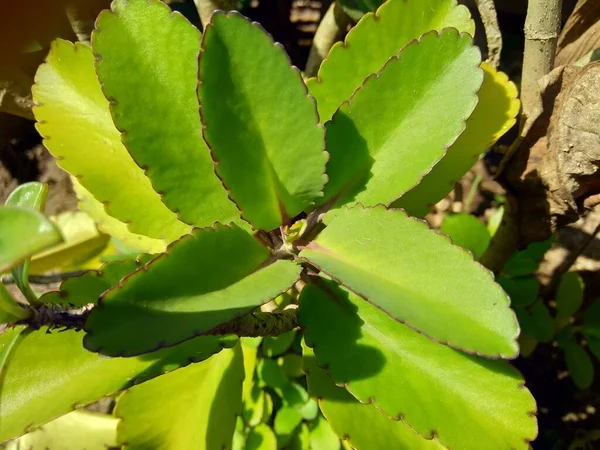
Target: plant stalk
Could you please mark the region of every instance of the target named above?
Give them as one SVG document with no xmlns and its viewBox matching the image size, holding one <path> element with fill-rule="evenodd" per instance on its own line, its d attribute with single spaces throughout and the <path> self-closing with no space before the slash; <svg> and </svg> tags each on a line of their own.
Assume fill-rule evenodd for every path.
<svg viewBox="0 0 600 450">
<path fill-rule="evenodd" d="M 496 69 L 499 65 L 503 42 L 496 11 L 494 0 L 475 0 L 476 4 L 484 26 L 488 48 L 488 63 Z"/>
<path fill-rule="evenodd" d="M 554 65 L 557 43 L 560 31 L 562 0 L 529 0 L 524 32 L 525 36 L 525 45 L 521 86 L 521 96 L 524 120 L 530 117 L 536 103 L 536 99 L 539 95 L 538 82 L 541 78 L 551 71 Z"/>
</svg>

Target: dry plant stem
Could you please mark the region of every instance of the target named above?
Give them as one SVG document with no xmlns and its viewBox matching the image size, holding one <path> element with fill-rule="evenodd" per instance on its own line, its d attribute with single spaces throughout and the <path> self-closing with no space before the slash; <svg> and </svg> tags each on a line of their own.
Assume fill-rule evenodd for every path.
<svg viewBox="0 0 600 450">
<path fill-rule="evenodd" d="M 523 119 L 527 119 L 531 114 L 539 94 L 537 82 L 553 69 L 557 43 L 560 29 L 562 0 L 529 0 L 528 8 L 525 26 L 525 44 L 521 88 L 521 97 L 523 108 Z"/>
<path fill-rule="evenodd" d="M 89 45 L 91 41 L 91 34 L 94 29 L 94 23 L 95 17 L 80 4 L 80 2 L 69 3 L 65 8 L 65 12 L 72 29 L 76 36 L 79 42 L 85 43 Z"/>
<path fill-rule="evenodd" d="M 205 335 L 236 335 L 240 337 L 260 337 L 277 336 L 292 330 L 298 326 L 297 305 L 290 305 L 283 310 L 268 312 L 254 312 L 225 323 L 204 334 Z M 34 309 L 31 317 L 17 323 L 30 326 L 31 328 L 38 329 L 46 325 L 51 329 L 70 329 L 81 330 L 89 313 L 93 308 L 93 304 L 80 308 L 72 308 L 61 305 L 47 304 Z"/>
<path fill-rule="evenodd" d="M 235 0 L 194 0 L 201 22 L 204 28 L 210 21 L 210 19 L 214 11 L 218 10 L 229 11 L 235 9 Z"/>
<path fill-rule="evenodd" d="M 306 65 L 305 72 L 305 77 L 312 77 L 316 75 L 320 65 L 327 55 L 332 46 L 338 41 L 342 39 L 351 20 L 349 16 L 344 11 L 337 1 L 334 1 L 329 8 L 320 23 L 315 34 Z"/>
<path fill-rule="evenodd" d="M 488 48 L 488 63 L 496 69 L 499 65 L 503 42 L 502 41 L 502 36 L 498 22 L 494 0 L 476 0 L 477 7 L 483 23 L 485 30 Z"/>
</svg>

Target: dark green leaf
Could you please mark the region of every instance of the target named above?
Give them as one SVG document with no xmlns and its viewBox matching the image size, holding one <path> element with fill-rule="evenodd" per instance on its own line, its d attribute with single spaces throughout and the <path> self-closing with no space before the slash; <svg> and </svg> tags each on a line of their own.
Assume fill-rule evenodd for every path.
<svg viewBox="0 0 600 450">
<path fill-rule="evenodd" d="M 584 349 L 577 345 L 570 345 L 563 349 L 567 368 L 575 385 L 582 389 L 589 387 L 594 379 L 594 369 L 592 361 L 588 353 Z"/>
<path fill-rule="evenodd" d="M 540 288 L 539 284 L 536 278 L 527 276 L 511 278 L 500 276 L 498 276 L 497 281 L 510 297 L 512 308 L 522 308 L 530 305 L 537 300 Z"/>
<path fill-rule="evenodd" d="M 256 228 L 270 230 L 287 222 L 312 204 L 322 193 L 326 181 L 325 166 L 327 159 L 324 140 L 324 128 L 320 126 L 314 100 L 307 95 L 307 90 L 297 69 L 291 67 L 289 59 L 281 45 L 274 45 L 271 37 L 261 28 L 237 13 L 218 13 L 213 15 L 203 37 L 200 64 L 200 81 L 199 91 L 204 137 L 211 149 L 216 165 L 216 170 L 233 199 L 242 211 L 242 216 Z"/>
<path fill-rule="evenodd" d="M 556 293 L 556 305 L 558 317 L 568 318 L 575 314 L 580 308 L 583 303 L 584 283 L 581 277 L 576 272 L 569 272 L 562 276 L 561 280 Z"/>
<path fill-rule="evenodd" d="M 531 307 L 525 308 L 515 308 L 519 322 L 523 332 L 527 333 L 534 337 L 539 341 L 543 342 L 547 342 L 551 341 L 555 333 L 555 329 L 553 320 L 546 305 L 540 300 L 534 303 Z"/>
<path fill-rule="evenodd" d="M 270 387 L 282 389 L 289 383 L 289 380 L 282 368 L 278 365 L 276 361 L 271 359 L 261 359 L 258 364 L 257 369 L 257 374 L 261 382 Z"/>
<path fill-rule="evenodd" d="M 280 355 L 284 353 L 289 349 L 293 342 L 296 334 L 296 330 L 292 330 L 288 332 L 275 337 L 268 337 L 263 340 L 262 344 L 262 348 L 264 355 L 271 358 Z"/>
<path fill-rule="evenodd" d="M 600 299 L 596 299 L 586 310 L 583 315 L 582 332 L 588 337 L 592 337 L 600 340 Z"/>
<path fill-rule="evenodd" d="M 248 434 L 246 442 L 245 450 L 277 450 L 277 438 L 269 426 L 265 424 L 261 424 L 250 430 Z"/>
<path fill-rule="evenodd" d="M 274 420 L 274 430 L 277 435 L 278 441 L 278 445 L 281 447 L 285 445 L 289 440 L 296 427 L 302 422 L 302 414 L 296 409 L 289 406 L 283 406 L 277 413 Z"/>
<path fill-rule="evenodd" d="M 135 355 L 178 343 L 209 331 L 219 325 L 244 315 L 288 289 L 298 278 L 301 267 L 287 260 L 271 260 L 269 250 L 263 246 L 248 233 L 236 225 L 227 226 L 216 224 L 214 228 L 198 229 L 171 245 L 167 253 L 159 256 L 131 275 L 113 289 L 105 293 L 86 321 L 85 328 L 87 332 L 84 342 L 86 348 L 114 356 Z"/>
<path fill-rule="evenodd" d="M 536 242 L 529 245 L 525 250 L 519 251 L 513 254 L 502 270 L 503 273 L 512 276 L 523 276 L 533 274 L 537 269 L 545 254 L 550 248 L 553 242 L 553 237 L 543 242 Z"/>
</svg>

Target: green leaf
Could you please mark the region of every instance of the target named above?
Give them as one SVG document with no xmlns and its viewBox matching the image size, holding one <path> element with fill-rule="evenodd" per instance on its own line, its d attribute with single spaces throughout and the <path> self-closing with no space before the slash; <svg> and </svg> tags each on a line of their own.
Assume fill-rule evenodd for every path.
<svg viewBox="0 0 600 450">
<path fill-rule="evenodd" d="M 299 354 L 291 353 L 280 358 L 280 365 L 284 372 L 291 378 L 297 378 L 303 376 L 304 374 L 302 367 L 302 358 Z"/>
<path fill-rule="evenodd" d="M 503 268 L 502 273 L 511 276 L 522 276 L 534 274 L 537 269 L 545 254 L 550 248 L 552 246 L 553 238 L 547 240 L 542 242 L 537 242 L 529 244 L 526 249 L 514 253 Z"/>
<path fill-rule="evenodd" d="M 239 219 L 239 212 L 233 203 L 228 200 L 227 195 L 214 173 L 212 158 L 201 136 L 201 125 L 198 113 L 199 107 L 197 94 L 198 58 L 200 50 L 200 33 L 180 14 L 171 12 L 167 6 L 158 0 L 116 0 L 111 5 L 112 11 L 103 11 L 96 21 L 96 29 L 92 36 L 92 47 L 97 60 L 96 69 L 106 97 L 112 101 L 111 109 L 116 127 L 121 131 L 124 145 L 148 177 L 166 205 L 183 221 L 198 226 L 210 226 L 216 221 L 228 222 Z"/>
<path fill-rule="evenodd" d="M 242 384 L 244 373 L 242 352 L 239 345 L 230 350 L 224 350 L 204 362 L 193 364 L 130 389 L 119 397 L 114 414 L 121 419 L 118 428 L 118 441 L 128 449 L 190 449 L 207 450 L 231 448 L 237 415 L 241 413 Z"/>
<path fill-rule="evenodd" d="M 477 218 L 469 214 L 454 214 L 445 216 L 439 230 L 451 237 L 454 244 L 466 249 L 470 251 L 476 259 L 480 258 L 488 247 L 491 238 L 486 226 Z"/>
<path fill-rule="evenodd" d="M 406 44 L 431 30 L 440 30 L 451 26 L 462 32 L 474 34 L 474 24 L 466 7 L 457 5 L 456 0 L 393 0 L 385 3 L 375 14 L 371 13 L 364 16 L 360 21 L 347 35 L 344 42 L 339 42 L 334 45 L 319 70 L 318 77 L 307 82 L 310 93 L 316 98 L 321 122 L 328 121 L 341 104 L 350 98 L 353 93 L 369 75 L 378 72 L 391 57 L 396 55 Z"/>
<path fill-rule="evenodd" d="M 539 284 L 536 278 L 529 276 L 510 278 L 502 276 L 498 276 L 497 281 L 509 296 L 512 308 L 522 308 L 530 305 L 537 300 L 540 288 Z"/>
<path fill-rule="evenodd" d="M 260 424 L 254 428 L 249 432 L 247 437 L 245 450 L 277 450 L 277 439 L 275 435 L 269 426 L 264 424 Z"/>
<path fill-rule="evenodd" d="M 244 393 L 243 396 L 243 407 L 242 416 L 244 423 L 251 427 L 256 426 L 265 420 L 265 414 L 267 403 L 267 393 L 256 383 L 252 383 L 250 392 L 248 394 Z M 247 371 L 244 383 L 244 388 L 247 380 L 253 381 L 253 377 L 248 375 Z"/>
<path fill-rule="evenodd" d="M 278 356 L 284 353 L 289 349 L 295 339 L 296 333 L 295 329 L 277 336 L 273 337 L 267 337 L 263 340 L 262 345 L 262 350 L 264 355 L 270 358 Z"/>
<path fill-rule="evenodd" d="M 340 447 L 340 441 L 325 418 L 319 416 L 316 421 L 315 427 L 311 430 L 310 437 L 311 450 L 338 450 Z"/>
<path fill-rule="evenodd" d="M 594 337 L 588 337 L 587 339 L 588 347 L 591 352 L 596 358 L 599 362 L 600 360 L 600 339 L 598 339 Z"/>
<path fill-rule="evenodd" d="M 10 294 L 2 283 L 0 283 L 0 324 L 6 324 L 13 323 L 31 316 L 32 312 L 31 310 L 26 309 L 17 302 Z"/>
<path fill-rule="evenodd" d="M 64 240 L 57 227 L 41 213 L 35 210 L 12 207 L 0 207 L 0 274 L 19 265 L 33 255 L 60 243 Z"/>
<path fill-rule="evenodd" d="M 0 415 L 2 422 L 0 429 L 0 442 L 26 433 L 31 429 L 105 396 L 112 395 L 135 384 L 196 361 L 202 361 L 225 347 L 230 347 L 237 341 L 232 337 L 199 337 L 172 348 L 164 349 L 137 358 L 107 358 L 83 349 L 81 333 L 72 330 L 48 333 L 46 327 L 23 336 L 13 348 L 3 378 L 2 388 L 0 392 Z"/>
<path fill-rule="evenodd" d="M 506 295 L 493 280 L 491 273 L 474 261 L 467 252 L 452 245 L 446 237 L 430 230 L 425 223 L 408 217 L 401 210 L 388 210 L 383 207 L 365 208 L 359 205 L 337 211 L 325 230 L 301 252 L 300 256 L 397 320 L 443 343 L 478 354 L 495 357 L 515 357 L 518 352 L 517 338 L 519 330 L 517 322 Z"/>
<path fill-rule="evenodd" d="M 590 356 L 587 351 L 582 348 L 578 345 L 569 345 L 563 348 L 567 369 L 576 386 L 582 389 L 589 387 L 592 383 L 594 379 L 594 367 Z"/>
<path fill-rule="evenodd" d="M 319 124 L 314 100 L 307 95 L 307 90 L 297 69 L 291 67 L 289 59 L 281 45 L 274 45 L 271 37 L 261 28 L 237 13 L 215 13 L 205 30 L 202 43 L 199 93 L 204 137 L 212 152 L 218 174 L 230 195 L 242 211 L 242 216 L 256 228 L 270 230 L 288 222 L 322 196 L 323 187 L 326 183 L 325 166 L 327 159 L 324 140 L 324 128 Z"/>
<path fill-rule="evenodd" d="M 302 423 L 295 431 L 288 445 L 289 450 L 311 450 L 310 441 L 310 431 L 306 423 Z"/>
<path fill-rule="evenodd" d="M 249 234 L 236 225 L 227 226 L 216 224 L 214 228 L 196 229 L 191 234 L 172 244 L 166 253 L 149 262 L 142 270 L 138 270 L 105 294 L 85 323 L 86 336 L 84 342 L 86 348 L 114 356 L 135 355 L 175 344 L 210 331 L 220 325 L 248 313 L 286 290 L 297 281 L 301 267 L 287 260 L 272 260 L 268 249 L 264 247 Z"/>
<path fill-rule="evenodd" d="M 0 334 L 0 376 L 3 376 L 5 371 L 5 365 L 15 344 L 26 327 L 24 326 L 6 327 Z"/>
<path fill-rule="evenodd" d="M 539 341 L 544 342 L 550 342 L 554 336 L 555 332 L 554 322 L 546 305 L 540 299 L 531 306 L 527 308 L 514 308 L 523 332 L 527 333 L 534 337 Z"/>
<path fill-rule="evenodd" d="M 536 436 L 535 402 L 518 373 L 504 361 L 488 360 L 466 354 L 435 342 L 391 318 L 379 309 L 333 283 L 320 279 L 323 289 L 310 284 L 305 287 L 300 298 L 300 323 L 305 332 L 306 344 L 314 349 L 318 366 L 326 368 L 328 374 L 336 384 L 344 386 L 355 398 L 364 403 L 371 403 L 389 417 L 402 420 L 416 432 L 428 439 L 435 437 L 441 444 L 450 448 L 480 448 L 482 442 L 486 442 L 486 450 L 503 449 L 525 449 Z M 465 434 L 463 426 L 469 423 L 469 432 Z"/>
<path fill-rule="evenodd" d="M 586 310 L 583 315 L 582 326 L 582 331 L 588 338 L 591 337 L 595 338 L 600 339 L 600 299 L 596 299 Z"/>
<path fill-rule="evenodd" d="M 254 344 L 261 338 L 242 338 L 241 343 L 244 365 L 245 377 L 243 385 L 243 397 L 245 402 L 247 397 L 251 395 L 252 389 L 255 385 L 254 380 L 254 373 L 256 368 L 257 358 L 257 353 L 258 345 Z"/>
<path fill-rule="evenodd" d="M 289 379 L 285 373 L 275 360 L 269 359 L 261 359 L 258 364 L 257 369 L 257 374 L 259 379 L 263 384 L 273 388 L 281 389 L 288 385 Z"/>
<path fill-rule="evenodd" d="M 88 450 L 104 450 L 108 447 L 116 447 L 116 432 L 118 420 L 111 416 L 85 411 L 74 411 L 48 423 L 40 428 L 25 435 L 18 440 L 19 446 L 29 450 L 44 450 L 48 449 L 59 450 L 80 450 L 84 448 Z"/>
<path fill-rule="evenodd" d="M 289 406 L 284 406 L 275 414 L 274 425 L 274 430 L 277 435 L 279 447 L 284 447 L 286 443 L 290 440 L 295 429 L 302 421 L 302 414 L 296 409 Z"/>
<path fill-rule="evenodd" d="M 64 243 L 39 254 L 32 258 L 29 269 L 33 273 L 43 273 L 61 268 L 69 270 L 79 269 L 85 263 L 101 254 L 106 248 L 110 240 L 110 236 L 99 232 L 92 218 L 82 211 L 67 211 L 51 219 L 56 223 L 65 239 Z"/>
<path fill-rule="evenodd" d="M 432 206 L 451 192 L 455 184 L 475 163 L 482 153 L 490 147 L 515 124 L 520 108 L 517 87 L 509 81 L 507 75 L 494 69 L 486 63 L 482 63 L 484 78 L 483 84 L 478 94 L 479 100 L 475 109 L 472 114 L 466 122 L 466 129 L 449 148 L 446 155 L 423 178 L 418 185 L 403 195 L 393 206 L 403 208 L 411 215 L 419 217 L 425 216 Z"/>
<path fill-rule="evenodd" d="M 432 32 L 407 45 L 397 57 L 391 58 L 379 73 L 368 78 L 347 103 L 343 104 L 327 125 L 326 142 L 330 158 L 327 166 L 328 182 L 321 204 L 334 199 L 337 205 L 353 201 L 369 205 L 380 203 L 390 204 L 416 185 L 429 170 L 445 155 L 447 149 L 465 129 L 465 123 L 477 104 L 477 92 L 482 85 L 483 72 L 479 67 L 481 60 L 480 51 L 473 46 L 471 36 L 458 34 L 455 29 L 446 29 L 439 34 Z"/>
<path fill-rule="evenodd" d="M 307 374 L 308 389 L 311 396 L 319 399 L 319 405 L 329 424 L 339 437 L 347 440 L 354 448 L 362 450 L 389 448 L 390 443 L 394 442 L 394 449 L 401 450 L 441 450 L 446 448 L 435 440 L 426 440 L 419 436 L 401 421 L 391 420 L 371 405 L 363 405 L 353 397 L 342 387 L 336 386 L 327 375 L 325 371 L 318 366 L 312 349 L 305 347 L 304 364 Z"/>
<path fill-rule="evenodd" d="M 43 295 L 40 299 L 41 303 L 64 304 L 68 304 L 78 308 L 90 304 L 97 304 L 99 298 L 103 293 L 119 283 L 124 277 L 138 269 L 148 262 L 153 257 L 150 255 L 141 255 L 134 260 L 117 261 L 106 263 L 97 271 L 91 271 L 75 277 L 70 278 L 62 282 L 58 291 L 49 292 Z"/>
<path fill-rule="evenodd" d="M 576 272 L 569 272 L 562 276 L 561 280 L 556 293 L 556 299 L 557 317 L 568 318 L 578 312 L 583 302 L 583 297 L 585 286 L 582 278 Z"/>
<path fill-rule="evenodd" d="M 48 192 L 48 185 L 36 182 L 31 182 L 19 186 L 10 194 L 5 203 L 8 207 L 27 208 L 44 214 L 46 200 Z M 30 303 L 37 304 L 37 297 L 31 288 L 28 280 L 30 260 L 26 259 L 23 263 L 12 269 L 12 274 L 16 285 Z"/>
<path fill-rule="evenodd" d="M 375 12 L 380 5 L 385 1 L 382 0 L 339 0 L 339 2 L 345 12 L 355 21 L 360 20 L 363 15 L 368 12 Z"/>
<path fill-rule="evenodd" d="M 172 241 L 188 231 L 189 227 L 178 221 L 176 215 L 166 208 L 144 174 L 143 170 L 138 167 L 121 142 L 121 136 L 113 123 L 108 102 L 103 94 L 94 69 L 94 57 L 89 47 L 80 43 L 75 44 L 59 39 L 52 43 L 46 62 L 39 67 L 36 76 L 36 83 L 32 90 L 36 105 L 33 109 L 37 122 L 36 127 L 44 139 L 44 145 L 55 156 L 60 167 L 75 177 L 95 197 L 106 206 L 107 213 L 128 224 L 132 232 Z M 120 70 L 118 75 L 123 76 L 124 71 Z M 148 109 L 142 116 L 147 117 Z M 123 48 L 123 42 L 118 47 Z"/>
</svg>

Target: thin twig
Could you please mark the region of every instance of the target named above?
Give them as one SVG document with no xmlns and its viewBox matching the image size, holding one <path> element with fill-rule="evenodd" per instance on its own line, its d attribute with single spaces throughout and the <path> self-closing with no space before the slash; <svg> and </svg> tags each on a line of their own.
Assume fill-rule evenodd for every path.
<svg viewBox="0 0 600 450">
<path fill-rule="evenodd" d="M 334 1 L 329 8 L 320 23 L 314 36 L 313 41 L 305 68 L 305 73 L 306 77 L 311 77 L 316 75 L 320 65 L 327 55 L 332 46 L 338 41 L 342 39 L 351 20 L 339 4 L 338 1 Z"/>
<path fill-rule="evenodd" d="M 525 45 L 521 85 L 521 96 L 524 120 L 528 118 L 531 114 L 539 94 L 538 81 L 553 69 L 560 28 L 561 18 L 562 0 L 529 0 L 525 28 Z"/>
<path fill-rule="evenodd" d="M 91 271 L 87 270 L 79 270 L 75 271 L 67 272 L 48 275 L 30 275 L 28 279 L 30 283 L 43 285 L 44 284 L 50 284 L 63 281 L 70 278 L 82 275 Z M 6 275 L 0 278 L 0 282 L 5 285 L 15 284 L 15 278 L 11 275 Z"/>
<path fill-rule="evenodd" d="M 494 0 L 475 0 L 484 26 L 488 48 L 488 63 L 496 69 L 499 65 L 503 42 L 502 41 L 502 36 L 498 22 L 498 20 Z"/>
</svg>

